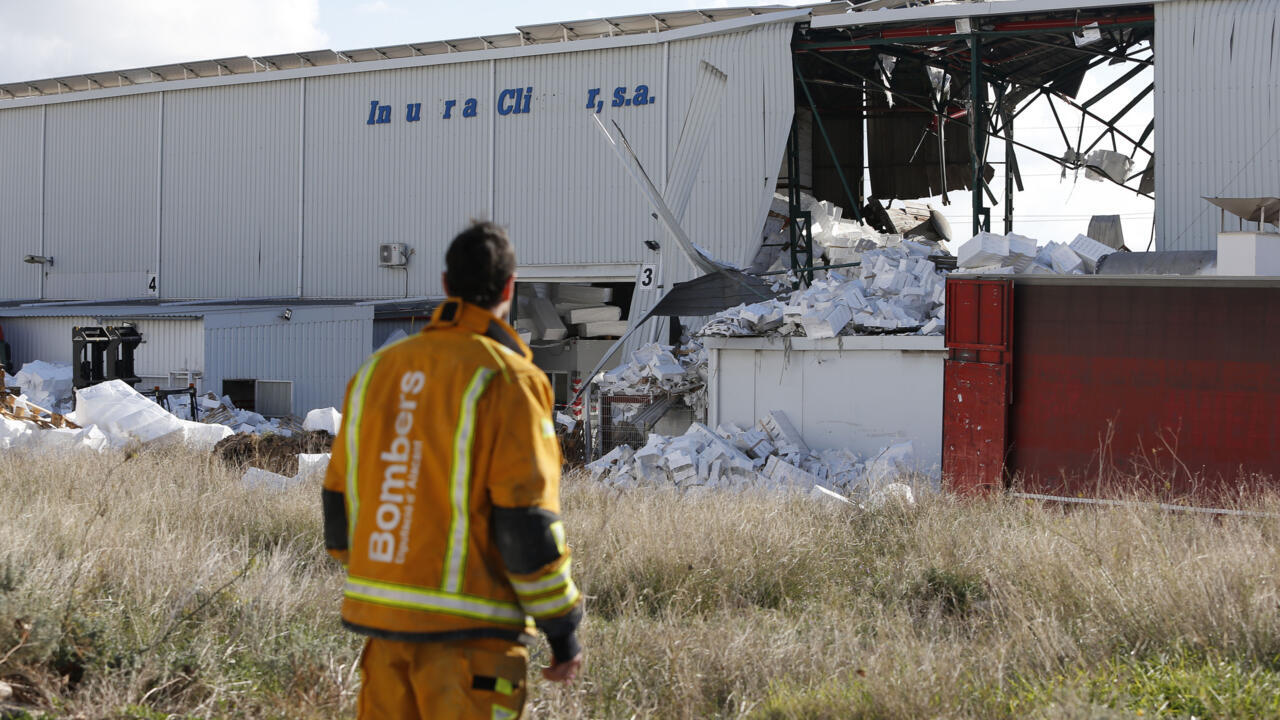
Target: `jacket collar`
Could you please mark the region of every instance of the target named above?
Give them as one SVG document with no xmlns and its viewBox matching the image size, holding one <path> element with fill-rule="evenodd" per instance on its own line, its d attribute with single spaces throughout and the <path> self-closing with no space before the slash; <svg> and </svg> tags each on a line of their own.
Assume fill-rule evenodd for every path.
<svg viewBox="0 0 1280 720">
<path fill-rule="evenodd" d="M 451 296 L 434 310 L 430 323 L 424 328 L 423 332 L 445 329 L 456 328 L 487 337 L 527 360 L 532 360 L 532 353 L 510 326 L 486 309 Z"/>
</svg>

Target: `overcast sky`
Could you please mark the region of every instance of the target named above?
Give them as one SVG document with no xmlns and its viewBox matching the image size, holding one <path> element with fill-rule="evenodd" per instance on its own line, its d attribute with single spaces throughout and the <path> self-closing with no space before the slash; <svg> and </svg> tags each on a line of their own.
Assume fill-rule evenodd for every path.
<svg viewBox="0 0 1280 720">
<path fill-rule="evenodd" d="M 227 0 L 0 0 L 0 83 L 236 55 L 263 55 L 328 48 L 340 50 L 509 32 L 519 25 L 687 8 L 725 6 L 730 3 L 711 0 L 571 0 L 549 3 L 484 0 L 480 2 L 411 2 L 407 0 Z M 1151 228 L 1152 203 L 1108 184 L 1073 177 L 1060 180 L 1058 167 L 1049 161 L 1019 153 L 1027 191 L 1016 197 L 1016 231 L 1041 240 L 1067 241 L 1086 230 L 1090 214 L 1120 214 L 1124 219 L 1126 242 L 1132 249 L 1145 249 Z M 1065 148 L 1047 107 L 1032 108 L 1019 121 L 1017 138 L 1059 156 Z M 964 193 L 952 195 L 953 205 L 945 209 L 959 238 L 969 236 L 969 197 Z M 1150 96 L 1120 125 L 1138 135 L 1152 113 Z M 1086 89 L 1104 87 L 1118 71 L 1114 69 L 1087 82 Z M 1072 136 L 1079 124 L 1079 114 L 1062 116 Z M 993 230 L 1002 231 L 1001 208 L 993 208 Z M 1102 115 L 1124 103 L 1118 100 L 1095 107 Z M 1003 159 L 1003 149 L 995 145 L 991 159 Z M 1004 187 L 999 167 L 992 188 Z M 796 0 L 775 0 L 771 4 L 802 4 Z"/>
</svg>

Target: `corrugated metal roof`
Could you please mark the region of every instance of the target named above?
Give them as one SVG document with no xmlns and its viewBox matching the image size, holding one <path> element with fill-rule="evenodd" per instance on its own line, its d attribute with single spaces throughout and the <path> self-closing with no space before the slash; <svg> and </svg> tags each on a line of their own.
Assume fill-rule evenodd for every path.
<svg viewBox="0 0 1280 720">
<path fill-rule="evenodd" d="M 919 4 L 930 0 L 837 0 L 830 2 L 794 7 L 777 5 L 698 9 L 599 18 L 520 26 L 512 33 L 338 51 L 326 49 L 255 57 L 241 56 L 195 61 L 16 82 L 0 83 L 0 99 L 12 99 L 106 89 L 163 82 L 390 60 L 464 52 L 512 48 L 661 32 L 696 27 L 707 24 L 799 10 L 814 16 Z"/>
<path fill-rule="evenodd" d="M 999 0 L 990 2 L 960 2 L 932 5 L 928 7 L 907 7 L 887 8 L 856 13 L 828 14 L 814 17 L 810 24 L 814 29 L 910 22 L 986 17 L 1005 15 L 1115 8 L 1139 5 L 1150 5 L 1170 0 Z"/>
</svg>

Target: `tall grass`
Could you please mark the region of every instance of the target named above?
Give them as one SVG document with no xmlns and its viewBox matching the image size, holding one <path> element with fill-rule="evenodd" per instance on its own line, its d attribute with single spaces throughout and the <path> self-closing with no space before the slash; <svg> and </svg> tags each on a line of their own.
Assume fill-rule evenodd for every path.
<svg viewBox="0 0 1280 720">
<path fill-rule="evenodd" d="M 1172 716 L 1225 717 L 1280 716 L 1280 561 L 1276 546 L 1280 520 L 1179 515 L 1138 508 L 1058 509 L 1012 500 L 961 502 L 943 496 L 867 512 L 804 498 L 754 494 L 681 494 L 669 489 L 610 490 L 570 477 L 563 496 L 578 580 L 589 597 L 582 635 L 588 670 L 572 687 L 533 683 L 531 706 L 537 717 L 971 718 Z M 0 455 L 0 678 L 13 684 L 23 714 L 98 718 L 351 716 L 356 692 L 359 639 L 341 630 L 336 614 L 342 576 L 321 551 L 318 486 L 278 493 L 243 489 L 237 475 L 202 456 L 156 452 L 132 457 Z"/>
</svg>

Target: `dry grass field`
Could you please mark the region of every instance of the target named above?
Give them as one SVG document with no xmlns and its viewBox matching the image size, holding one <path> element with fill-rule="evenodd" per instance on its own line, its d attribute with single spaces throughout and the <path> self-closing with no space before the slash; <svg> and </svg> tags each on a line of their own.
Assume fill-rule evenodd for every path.
<svg viewBox="0 0 1280 720">
<path fill-rule="evenodd" d="M 1018 501 L 960 502 L 943 496 L 869 512 L 798 498 L 728 494 L 682 495 L 663 489 L 608 491 L 571 478 L 565 488 L 565 512 L 579 580 L 589 597 L 583 633 L 588 665 L 585 676 L 569 688 L 533 683 L 532 711 L 543 718 L 959 718 L 1280 717 L 1280 519 L 1190 516 L 1137 509 L 1054 509 Z M 321 551 L 318 486 L 277 493 L 241 488 L 238 475 L 199 455 L 170 452 L 61 458 L 6 452 L 0 456 L 0 677 L 15 690 L 0 717 L 158 718 L 180 717 L 323 718 L 351 716 L 359 679 L 353 668 L 360 642 L 337 624 L 340 571 Z"/>
</svg>

